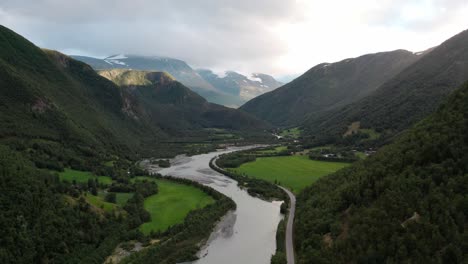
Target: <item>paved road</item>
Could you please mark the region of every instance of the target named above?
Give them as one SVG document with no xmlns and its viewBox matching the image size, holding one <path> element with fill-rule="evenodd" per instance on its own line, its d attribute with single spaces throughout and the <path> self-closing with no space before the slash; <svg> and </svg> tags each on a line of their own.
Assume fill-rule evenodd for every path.
<svg viewBox="0 0 468 264">
<path fill-rule="evenodd" d="M 286 229 L 286 235 L 285 239 L 286 239 L 285 243 L 287 259 L 287 263 L 290 264 L 294 264 L 295 262 L 294 248 L 293 241 L 293 228 L 295 211 L 296 203 L 296 199 L 293 193 L 292 193 L 287 189 L 283 187 L 279 186 L 282 189 L 287 193 L 290 199 L 290 207 L 287 226 Z"/>
</svg>

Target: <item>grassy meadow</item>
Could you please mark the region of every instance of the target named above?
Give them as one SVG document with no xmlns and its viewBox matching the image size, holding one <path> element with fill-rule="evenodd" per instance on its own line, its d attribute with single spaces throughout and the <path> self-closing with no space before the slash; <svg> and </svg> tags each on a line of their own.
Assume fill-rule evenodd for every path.
<svg viewBox="0 0 468 264">
<path fill-rule="evenodd" d="M 157 180 L 146 177 L 146 179 L 154 180 L 158 185 L 159 190 L 158 194 L 145 198 L 144 207 L 151 215 L 151 221 L 140 226 L 140 230 L 145 234 L 148 234 L 152 231 L 163 231 L 170 226 L 177 224 L 182 223 L 189 212 L 193 210 L 202 208 L 215 202 L 213 198 L 199 189 L 195 187 L 166 180 Z M 140 179 L 144 179 L 145 177 L 137 177 Z"/>
<path fill-rule="evenodd" d="M 258 157 L 255 162 L 250 162 L 242 164 L 239 168 L 231 169 L 236 172 L 271 182 L 275 182 L 290 189 L 295 193 L 299 193 L 302 189 L 311 184 L 321 177 L 332 173 L 349 165 L 349 163 L 320 161 L 311 160 L 306 156 L 283 156 L 279 157 Z"/>
<path fill-rule="evenodd" d="M 97 178 L 99 183 L 109 184 L 113 183 L 111 177 L 105 176 L 96 176 L 91 173 L 92 172 L 86 171 L 80 171 L 67 168 L 66 167 L 64 171 L 59 173 L 59 177 L 61 181 L 65 180 L 71 182 L 74 180 L 78 183 L 87 183 L 88 179 L 92 179 Z"/>
</svg>

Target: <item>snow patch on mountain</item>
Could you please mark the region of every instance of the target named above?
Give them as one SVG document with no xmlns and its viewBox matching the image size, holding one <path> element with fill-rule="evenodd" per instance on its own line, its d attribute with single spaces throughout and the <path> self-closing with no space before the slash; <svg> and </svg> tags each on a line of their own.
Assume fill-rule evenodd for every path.
<svg viewBox="0 0 468 264">
<path fill-rule="evenodd" d="M 252 74 L 249 78 L 249 76 L 246 77 L 250 80 L 256 82 L 262 83 L 263 81 L 257 74 Z"/>
<path fill-rule="evenodd" d="M 114 60 L 125 59 L 129 58 L 126 55 L 122 54 L 117 54 L 119 55 L 115 55 L 105 58 L 105 60 Z"/>
<path fill-rule="evenodd" d="M 105 61 L 108 63 L 112 64 L 116 64 L 125 66 L 129 66 L 127 64 L 121 61 L 112 59 L 106 59 Z"/>
<path fill-rule="evenodd" d="M 227 75 L 227 71 L 220 71 L 218 72 L 212 71 L 214 75 L 215 74 L 218 78 L 225 78 Z"/>
</svg>

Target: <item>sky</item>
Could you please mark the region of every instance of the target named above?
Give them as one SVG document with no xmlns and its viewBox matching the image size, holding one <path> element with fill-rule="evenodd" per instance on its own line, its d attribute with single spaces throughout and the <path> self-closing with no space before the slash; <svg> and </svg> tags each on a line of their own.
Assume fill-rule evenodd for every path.
<svg viewBox="0 0 468 264">
<path fill-rule="evenodd" d="M 184 60 L 194 68 L 209 68 L 215 71 L 233 70 L 243 73 L 263 72 L 277 77 L 300 74 L 317 64 L 324 62 L 333 62 L 370 53 L 400 49 L 405 49 L 416 52 L 438 45 L 452 36 L 468 28 L 468 0 L 361 0 L 355 1 L 341 0 L 185 0 L 0 0 L 0 23 L 22 35 L 40 47 L 58 50 L 67 54 L 84 55 L 102 57 L 120 53 L 129 54 L 167 56 Z"/>
</svg>

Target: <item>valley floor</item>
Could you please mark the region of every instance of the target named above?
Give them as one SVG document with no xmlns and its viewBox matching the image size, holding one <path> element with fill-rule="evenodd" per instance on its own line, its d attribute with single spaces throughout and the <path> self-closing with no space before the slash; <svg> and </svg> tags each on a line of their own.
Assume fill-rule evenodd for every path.
<svg viewBox="0 0 468 264">
<path fill-rule="evenodd" d="M 239 168 L 228 169 L 234 172 L 261 179 L 287 187 L 296 194 L 297 194 L 303 189 L 311 184 L 321 177 L 332 173 L 349 165 L 349 163 L 338 162 L 320 161 L 311 160 L 308 156 L 280 156 L 276 157 L 258 157 L 255 161 L 242 164 Z"/>
</svg>

